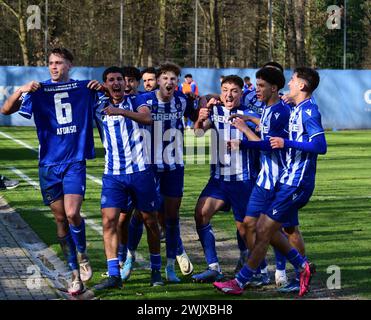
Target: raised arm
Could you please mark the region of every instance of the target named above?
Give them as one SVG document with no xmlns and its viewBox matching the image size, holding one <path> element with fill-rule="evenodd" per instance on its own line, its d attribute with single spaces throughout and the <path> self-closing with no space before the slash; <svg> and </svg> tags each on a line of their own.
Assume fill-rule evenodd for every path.
<svg viewBox="0 0 371 320">
<path fill-rule="evenodd" d="M 212 98 L 207 102 L 205 101 L 207 101 L 205 97 L 202 97 L 200 101 L 200 107 L 197 120 L 195 121 L 194 126 L 194 131 L 196 136 L 200 136 L 200 132 L 206 132 L 211 127 L 211 123 L 209 119 L 209 117 L 211 110 L 212 106 L 218 103 L 218 101 L 216 98 Z"/>
<path fill-rule="evenodd" d="M 35 91 L 41 87 L 40 83 L 35 81 L 31 81 L 17 89 L 5 102 L 3 106 L 1 107 L 0 112 L 5 115 L 9 115 L 14 113 L 18 111 L 20 108 L 22 102 L 21 97 L 23 93 L 31 92 Z"/>
</svg>

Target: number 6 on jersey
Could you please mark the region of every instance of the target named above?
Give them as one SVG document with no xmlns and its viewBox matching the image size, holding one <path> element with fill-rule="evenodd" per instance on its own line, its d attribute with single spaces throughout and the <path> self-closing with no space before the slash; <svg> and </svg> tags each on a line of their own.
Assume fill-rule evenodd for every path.
<svg viewBox="0 0 371 320">
<path fill-rule="evenodd" d="M 56 117 L 58 124 L 62 124 L 61 125 L 65 124 L 73 122 L 72 121 L 72 107 L 70 103 L 62 103 L 62 99 L 64 98 L 68 98 L 69 96 L 67 92 L 62 92 L 64 93 L 58 93 L 54 95 L 55 108 L 56 112 Z"/>
</svg>

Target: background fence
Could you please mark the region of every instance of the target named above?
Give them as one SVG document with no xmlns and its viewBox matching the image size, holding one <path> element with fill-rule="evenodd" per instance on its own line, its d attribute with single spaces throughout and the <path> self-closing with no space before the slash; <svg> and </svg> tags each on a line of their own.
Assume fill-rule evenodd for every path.
<svg viewBox="0 0 371 320">
<path fill-rule="evenodd" d="M 64 1 L 60 0 L 0 0 L 0 65 L 23 65 L 38 66 L 45 65 L 48 49 L 54 46 L 64 46 L 72 50 L 76 58 L 75 65 L 84 66 L 133 65 L 141 67 L 155 65 L 166 60 L 171 60 L 183 67 L 256 68 L 269 60 L 276 60 L 288 68 L 304 65 L 325 69 L 371 69 L 371 0 L 206 0 L 105 0 L 101 1 L 87 0 Z"/>
</svg>

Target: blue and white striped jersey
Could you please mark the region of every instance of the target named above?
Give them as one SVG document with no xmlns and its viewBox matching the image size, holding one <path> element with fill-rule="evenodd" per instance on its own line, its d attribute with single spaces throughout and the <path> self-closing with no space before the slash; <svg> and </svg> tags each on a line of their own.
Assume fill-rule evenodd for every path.
<svg viewBox="0 0 371 320">
<path fill-rule="evenodd" d="M 231 110 L 229 110 L 220 104 L 213 107 L 210 116 L 209 121 L 211 121 L 211 144 L 210 148 L 211 154 L 211 167 L 210 173 L 211 177 L 225 181 L 245 181 L 251 179 L 256 178 L 256 171 L 254 167 L 255 158 L 257 153 L 253 150 L 247 149 L 235 151 L 228 150 L 227 143 L 229 140 L 236 139 L 243 140 L 243 133 L 231 124 L 229 117 L 234 114 L 249 115 L 260 117 L 247 107 L 245 106 L 240 106 Z"/>
<path fill-rule="evenodd" d="M 188 97 L 181 92 L 175 91 L 173 97 L 170 102 L 165 102 L 158 99 L 156 94 L 157 90 L 136 96 L 138 106 L 148 106 L 151 110 L 153 122 L 151 129 L 151 163 L 156 166 L 157 171 L 170 171 L 184 166 L 183 157 L 184 116 L 189 117 L 195 112 L 193 100 L 188 99 Z"/>
<path fill-rule="evenodd" d="M 241 100 L 241 104 L 246 106 L 251 110 L 256 113 L 260 115 L 262 114 L 265 103 L 257 99 L 256 90 L 251 90 L 253 91 L 245 91 L 242 96 Z"/>
<path fill-rule="evenodd" d="M 260 129 L 261 139 L 269 141 L 269 137 L 280 137 L 286 139 L 288 138 L 288 127 L 290 115 L 290 107 L 281 100 L 279 102 L 271 106 L 264 106 L 262 116 L 260 122 Z M 279 179 L 286 164 L 285 151 L 276 149 L 271 151 L 261 151 L 260 161 L 261 167 L 256 183 L 261 187 L 268 190 L 273 189 L 276 183 Z"/>
<path fill-rule="evenodd" d="M 307 99 L 292 108 L 289 123 L 289 139 L 298 142 L 310 142 L 312 138 L 320 134 L 324 134 L 324 130 L 321 123 L 321 116 L 317 106 L 312 99 Z M 302 183 L 310 184 L 315 182 L 316 165 L 317 155 L 318 154 L 306 152 L 291 148 L 288 148 L 286 155 L 286 167 L 280 179 L 281 183 L 294 186 L 298 186 Z"/>
<path fill-rule="evenodd" d="M 128 118 L 119 115 L 109 116 L 103 113 L 103 109 L 111 104 L 115 107 L 128 110 L 135 112 L 139 109 L 136 105 L 132 96 L 127 96 L 119 105 L 114 105 L 108 100 L 104 98 L 100 99 L 95 108 L 95 118 L 102 142 L 105 149 L 105 165 L 104 174 L 115 175 L 129 174 L 137 172 L 143 171 L 149 168 L 149 159 L 146 154 L 144 144 L 147 130 L 140 124 Z"/>
</svg>

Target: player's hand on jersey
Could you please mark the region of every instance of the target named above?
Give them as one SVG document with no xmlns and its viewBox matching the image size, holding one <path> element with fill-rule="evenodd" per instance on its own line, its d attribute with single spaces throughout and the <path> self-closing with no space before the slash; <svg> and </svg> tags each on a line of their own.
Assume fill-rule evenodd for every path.
<svg viewBox="0 0 371 320">
<path fill-rule="evenodd" d="M 289 104 L 294 104 L 294 102 L 293 98 L 290 97 L 286 94 L 285 94 L 281 96 L 281 101 L 282 99 L 284 103 Z"/>
<path fill-rule="evenodd" d="M 87 85 L 88 88 L 92 90 L 102 91 L 106 91 L 105 90 L 104 86 L 98 81 L 96 80 L 91 80 Z"/>
<path fill-rule="evenodd" d="M 245 121 L 246 122 L 251 120 L 250 116 L 246 115 L 238 114 L 234 114 L 229 117 L 229 121 L 234 121 L 234 119 L 239 118 Z"/>
<path fill-rule="evenodd" d="M 211 108 L 216 105 L 221 104 L 221 101 L 219 99 L 212 97 L 208 102 L 206 106 L 207 108 Z"/>
<path fill-rule="evenodd" d="M 103 113 L 109 115 L 109 116 L 116 115 L 122 115 L 122 109 L 116 108 L 118 107 L 109 106 L 103 109 Z"/>
<path fill-rule="evenodd" d="M 270 140 L 270 142 L 272 149 L 279 149 L 284 148 L 284 139 L 279 137 L 271 137 Z"/>
<path fill-rule="evenodd" d="M 231 123 L 232 125 L 241 131 L 244 131 L 247 127 L 248 129 L 248 127 L 244 119 L 239 117 L 234 117 L 233 119 L 232 117 Z"/>
<path fill-rule="evenodd" d="M 33 92 L 37 90 L 41 87 L 41 84 L 39 82 L 35 81 L 32 81 L 20 87 L 19 90 L 22 93 Z"/>
<path fill-rule="evenodd" d="M 205 121 L 209 118 L 210 110 L 209 108 L 205 107 L 204 107 L 199 110 L 198 119 L 198 121 Z"/>
<path fill-rule="evenodd" d="M 240 148 L 241 140 L 237 139 L 233 139 L 229 141 L 227 141 L 227 148 L 229 151 L 233 151 L 241 149 Z"/>
</svg>

